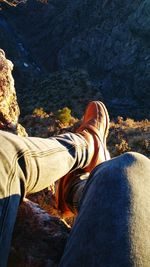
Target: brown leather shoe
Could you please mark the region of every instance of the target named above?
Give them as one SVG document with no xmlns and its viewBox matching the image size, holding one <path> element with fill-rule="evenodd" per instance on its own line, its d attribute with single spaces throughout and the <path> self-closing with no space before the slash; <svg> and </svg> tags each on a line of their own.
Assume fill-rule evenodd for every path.
<svg viewBox="0 0 150 267">
<path fill-rule="evenodd" d="M 81 134 L 86 140 L 89 144 L 89 147 L 91 155 L 91 159 L 89 164 L 85 169 L 86 172 L 90 172 L 99 164 L 106 160 L 110 159 L 110 156 L 106 146 L 106 139 L 108 135 L 109 129 L 109 116 L 107 110 L 105 106 L 102 102 L 98 101 L 93 101 L 88 104 L 88 105 L 85 112 L 83 120 L 80 127 L 76 131 Z M 92 141 L 94 141 L 92 146 Z"/>
<path fill-rule="evenodd" d="M 106 160 L 110 159 L 109 153 L 106 147 L 106 139 L 108 135 L 109 127 L 109 116 L 107 110 L 105 106 L 102 102 L 98 101 L 93 101 L 88 104 L 85 112 L 83 120 L 80 126 L 76 132 L 84 137 L 87 142 L 88 146 L 88 153 L 90 154 L 89 161 L 88 165 L 83 169 L 77 170 L 62 177 L 59 183 L 58 188 L 56 195 L 58 209 L 59 209 L 64 217 L 68 217 L 73 216 L 74 211 L 71 207 L 71 201 L 72 203 L 71 197 L 72 193 L 69 193 L 73 190 L 74 184 L 77 189 L 77 182 L 79 187 L 83 185 L 83 183 L 79 178 L 80 174 L 87 173 L 91 172 L 96 166 Z"/>
</svg>

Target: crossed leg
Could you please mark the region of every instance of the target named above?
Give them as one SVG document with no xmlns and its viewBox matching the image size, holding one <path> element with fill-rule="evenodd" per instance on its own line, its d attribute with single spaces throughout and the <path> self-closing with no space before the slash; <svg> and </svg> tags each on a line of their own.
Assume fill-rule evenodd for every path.
<svg viewBox="0 0 150 267">
<path fill-rule="evenodd" d="M 59 267 L 114 267 L 149 267 L 150 261 L 150 160 L 141 154 L 130 152 L 103 163 L 96 167 L 92 173 L 88 181 L 83 194 L 80 207 L 79 212 L 68 241 Z"/>
<path fill-rule="evenodd" d="M 45 188 L 54 182 L 67 174 L 80 168 L 83 169 L 88 168 L 89 172 L 99 163 L 107 159 L 107 154 L 106 142 L 109 126 L 109 116 L 104 104 L 99 101 L 93 101 L 88 105 L 84 115 L 84 119 L 76 134 L 68 133 L 53 138 L 43 139 L 44 138 L 26 137 L 22 138 L 18 136 L 5 132 L 0 131 L 0 214 L 0 267 L 5 267 L 7 263 L 7 260 L 13 228 L 20 199 L 25 195 L 39 191 Z M 69 176 L 70 180 L 67 179 L 67 183 L 71 183 Z"/>
</svg>

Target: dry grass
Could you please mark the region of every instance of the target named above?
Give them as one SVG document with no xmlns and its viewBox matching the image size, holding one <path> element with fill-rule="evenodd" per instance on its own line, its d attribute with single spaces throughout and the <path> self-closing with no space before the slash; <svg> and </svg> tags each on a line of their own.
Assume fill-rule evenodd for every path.
<svg viewBox="0 0 150 267">
<path fill-rule="evenodd" d="M 150 158 L 150 122 L 146 119 L 141 121 L 137 121 L 137 122 L 132 119 L 128 118 L 125 120 L 122 119 L 124 118 L 118 117 L 116 122 L 111 122 L 110 125 L 110 131 L 108 139 L 108 146 L 112 157 L 116 156 L 128 151 L 133 151 L 141 153 Z"/>
</svg>

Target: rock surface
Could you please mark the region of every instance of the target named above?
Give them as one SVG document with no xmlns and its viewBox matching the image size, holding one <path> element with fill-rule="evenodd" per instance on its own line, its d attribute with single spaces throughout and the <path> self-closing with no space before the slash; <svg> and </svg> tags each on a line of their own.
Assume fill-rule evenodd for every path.
<svg viewBox="0 0 150 267">
<path fill-rule="evenodd" d="M 13 63 L 9 60 L 7 60 L 5 56 L 5 52 L 2 50 L 0 50 L 0 129 L 2 130 L 9 131 L 16 134 L 23 136 L 27 135 L 25 130 L 22 125 L 20 125 L 18 121 L 20 113 L 20 110 L 17 102 L 17 98 L 15 89 L 14 84 L 14 80 L 11 73 L 13 69 Z"/>
<path fill-rule="evenodd" d="M 150 86 L 149 88 L 150 80 L 150 21 L 149 17 L 150 3 L 148 0 L 136 1 L 110 1 L 106 0 L 69 1 L 52 0 L 46 5 L 33 1 L 29 1 L 27 5 L 21 6 L 15 9 L 9 8 L 3 10 L 2 13 L 8 23 L 13 25 L 14 29 L 21 37 L 28 50 L 45 72 L 50 72 L 66 70 L 71 68 L 84 69 L 89 73 L 91 81 L 95 84 L 97 84 L 102 92 L 106 102 L 113 109 L 117 105 L 117 112 L 122 114 L 127 113 L 134 116 L 150 116 L 145 112 L 149 110 Z M 114 113 L 117 113 L 115 108 Z"/>
<path fill-rule="evenodd" d="M 25 267 L 29 266 L 40 267 L 57 267 L 59 262 L 63 252 L 67 239 L 69 235 L 70 229 L 65 223 L 58 218 L 50 215 L 40 208 L 40 206 L 28 200 L 26 200 L 20 205 L 16 222 L 14 230 L 13 237 L 10 254 L 9 258 L 8 267 Z"/>
</svg>

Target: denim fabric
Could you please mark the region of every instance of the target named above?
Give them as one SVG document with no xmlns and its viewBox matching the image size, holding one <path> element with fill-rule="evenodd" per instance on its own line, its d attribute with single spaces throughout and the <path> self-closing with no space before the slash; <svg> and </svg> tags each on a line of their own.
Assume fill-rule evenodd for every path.
<svg viewBox="0 0 150 267">
<path fill-rule="evenodd" d="M 141 154 L 135 153 L 125 153 L 125 154 L 103 163 L 96 167 L 91 174 L 85 187 L 80 206 L 79 212 L 68 241 L 59 267 L 136 267 L 150 267 L 150 160 Z"/>
<path fill-rule="evenodd" d="M 71 170 L 75 170 L 77 168 L 82 168 L 89 163 L 88 145 L 83 137 L 78 134 L 69 133 L 61 135 L 55 138 L 48 138 L 48 139 L 29 137 L 20 137 L 7 132 L 0 131 L 0 267 L 6 267 L 13 228 L 16 217 L 18 206 L 21 198 L 25 195 L 39 191 L 47 187 L 55 181 L 59 179 Z"/>
<path fill-rule="evenodd" d="M 3 198 L 0 199 L 0 267 L 8 266 L 7 265 L 7 261 L 9 253 L 9 250 L 11 242 L 11 238 L 15 221 L 16 219 L 17 211 L 20 201 L 20 195 L 14 194 L 9 197 Z"/>
</svg>

